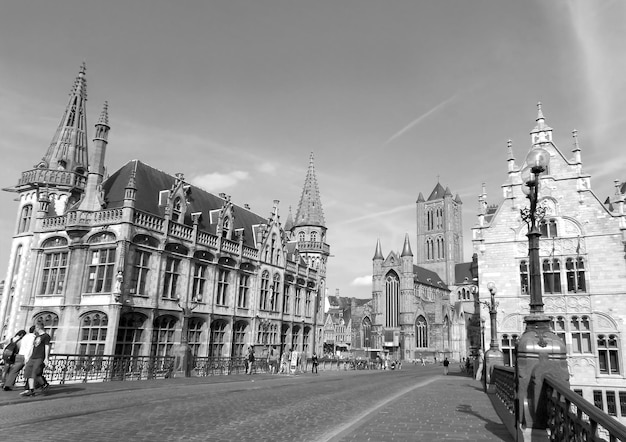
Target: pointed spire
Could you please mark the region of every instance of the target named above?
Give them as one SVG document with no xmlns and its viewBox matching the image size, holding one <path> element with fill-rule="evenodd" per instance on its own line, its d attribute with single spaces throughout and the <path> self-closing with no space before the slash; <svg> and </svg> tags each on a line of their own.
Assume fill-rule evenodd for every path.
<svg viewBox="0 0 626 442">
<path fill-rule="evenodd" d="M 383 253 L 382 255 L 382 250 L 380 240 L 379 238 L 377 241 L 377 243 L 374 257 L 372 258 L 375 260 L 380 259 L 378 260 L 383 260 L 384 258 Z"/>
<path fill-rule="evenodd" d="M 437 200 L 437 199 L 441 199 L 443 198 L 445 194 L 445 190 L 442 185 L 438 181 L 435 187 L 431 193 L 428 199 L 428 201 Z"/>
<path fill-rule="evenodd" d="M 86 72 L 86 66 L 83 61 L 78 75 L 74 82 L 66 108 L 63 116 L 46 154 L 42 159 L 43 167 L 51 169 L 59 169 L 82 173 L 88 169 L 88 158 L 86 112 L 87 91 Z"/>
<path fill-rule="evenodd" d="M 420 192 L 418 196 L 417 202 L 419 203 L 421 202 L 425 202 L 425 200 L 422 193 Z"/>
<path fill-rule="evenodd" d="M 452 194 L 450 188 L 447 186 L 445 190 L 444 196 L 452 196 Z"/>
<path fill-rule="evenodd" d="M 304 225 L 325 227 L 325 223 L 318 185 L 315 173 L 313 152 L 310 156 L 309 165 L 301 197 L 296 214 L 295 225 L 300 226 Z"/>
<path fill-rule="evenodd" d="M 405 239 L 403 249 L 401 256 L 402 257 L 403 257 L 413 256 L 410 246 L 408 233 L 405 234 Z"/>
<path fill-rule="evenodd" d="M 108 113 L 108 101 L 105 101 L 100 116 L 98 120 L 97 125 L 102 125 L 109 126 Z"/>
<path fill-rule="evenodd" d="M 537 107 L 538 111 L 538 115 L 536 121 L 537 123 L 534 129 L 530 132 L 531 136 L 531 140 L 533 145 L 552 141 L 552 128 L 548 126 L 545 122 L 545 118 L 543 114 L 541 102 L 538 102 Z"/>
</svg>

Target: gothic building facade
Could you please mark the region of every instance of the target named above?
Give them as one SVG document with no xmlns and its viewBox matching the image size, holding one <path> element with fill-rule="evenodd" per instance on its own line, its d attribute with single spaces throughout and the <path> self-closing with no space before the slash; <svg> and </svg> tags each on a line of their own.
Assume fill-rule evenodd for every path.
<svg viewBox="0 0 626 442">
<path fill-rule="evenodd" d="M 105 176 L 105 162 L 110 128 L 106 102 L 95 127 L 95 136 L 88 150 L 86 118 L 86 81 L 84 64 L 74 83 L 65 112 L 47 152 L 34 168 L 23 172 L 17 184 L 9 189 L 18 197 L 17 219 L 0 309 L 0 336 L 4 338 L 36 322 L 42 322 L 53 339 L 53 353 L 153 356 L 169 355 L 174 345 L 187 340 L 195 356 L 229 357 L 242 355 L 247 345 L 271 345 L 287 347 L 309 354 L 322 348 L 323 313 L 320 298 L 325 292 L 326 264 L 330 251 L 312 154 L 295 218 L 290 214 L 282 225 L 276 200 L 268 218 L 233 203 L 228 195 L 208 193 L 186 181 L 183 174 L 170 175 L 134 159 L 109 176 Z"/>
<path fill-rule="evenodd" d="M 566 343 L 571 387 L 611 415 L 623 418 L 626 407 L 626 369 L 624 365 L 626 322 L 626 310 L 620 306 L 626 301 L 626 248 L 626 215 L 624 211 L 624 185 L 617 181 L 614 196 L 603 202 L 592 190 L 590 174 L 585 173 L 576 131 L 571 155 L 565 155 L 553 140 L 553 130 L 546 123 L 540 104 L 535 127 L 531 132 L 530 148 L 541 147 L 550 154 L 549 167 L 539 178 L 539 213 L 545 214 L 540 222 L 541 236 L 539 250 L 544 311 L 552 320 L 554 330 Z M 506 365 L 515 364 L 514 347 L 517 339 L 524 331 L 524 316 L 529 315 L 529 272 L 527 226 L 519 212 L 529 204 L 523 192 L 523 163 L 516 162 L 510 141 L 508 147 L 508 178 L 502 186 L 503 197 L 499 205 L 488 205 L 485 191 L 479 198 L 481 207 L 477 224 L 473 229 L 473 244 L 477 257 L 481 299 L 488 300 L 487 284 L 493 282 L 497 289 L 497 332 Z M 491 333 L 487 319 L 487 337 Z M 483 309 L 483 319 L 489 314 Z"/>
<path fill-rule="evenodd" d="M 385 258 L 378 240 L 373 261 L 373 284 L 372 315 L 364 319 L 371 322 L 372 340 L 374 347 L 390 357 L 401 360 L 422 358 L 434 360 L 446 357 L 459 360 L 468 354 L 469 347 L 466 316 L 473 314 L 474 303 L 459 299 L 456 274 L 462 257 L 462 228 L 460 207 L 462 203 L 458 195 L 454 198 L 449 189 L 445 189 L 438 183 L 426 201 L 420 192 L 417 202 L 417 266 L 415 262 L 407 233 L 401 253 L 391 251 Z M 468 287 L 473 281 L 466 281 Z M 470 312 L 465 311 L 469 304 Z"/>
</svg>

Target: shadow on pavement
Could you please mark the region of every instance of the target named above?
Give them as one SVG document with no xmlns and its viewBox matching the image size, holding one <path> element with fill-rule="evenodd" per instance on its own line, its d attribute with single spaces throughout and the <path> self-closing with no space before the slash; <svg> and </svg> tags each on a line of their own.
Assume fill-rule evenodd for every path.
<svg viewBox="0 0 626 442">
<path fill-rule="evenodd" d="M 485 429 L 494 435 L 503 439 L 503 440 L 510 440 L 510 436 L 508 439 L 505 439 L 505 436 L 508 436 L 508 432 L 503 433 L 502 430 L 503 425 L 499 422 L 493 421 L 484 417 L 479 413 L 473 410 L 471 405 L 461 404 L 457 406 L 456 410 L 462 413 L 466 413 L 474 416 L 485 422 Z"/>
</svg>

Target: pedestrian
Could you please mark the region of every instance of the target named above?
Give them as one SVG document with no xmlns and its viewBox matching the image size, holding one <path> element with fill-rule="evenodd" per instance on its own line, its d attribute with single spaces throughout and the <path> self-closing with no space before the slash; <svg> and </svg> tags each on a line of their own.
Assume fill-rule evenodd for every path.
<svg viewBox="0 0 626 442">
<path fill-rule="evenodd" d="M 25 334 L 20 341 L 20 347 L 15 359 L 15 361 L 12 365 L 7 375 L 3 388 L 4 391 L 9 391 L 13 389 L 16 380 L 20 372 L 30 358 L 33 350 L 33 345 L 35 338 L 34 331 L 36 327 L 31 326 L 28 333 Z"/>
<path fill-rule="evenodd" d="M 446 357 L 443 362 L 444 370 L 444 375 L 448 375 L 448 370 L 449 362 L 447 358 L 448 357 Z"/>
<path fill-rule="evenodd" d="M 4 389 L 10 371 L 14 364 L 21 345 L 21 340 L 26 333 L 24 330 L 20 330 L 11 338 L 6 340 L 0 344 L 5 345 L 2 357 L 3 366 L 2 369 L 2 373 L 0 381 L 0 386 Z M 6 391 L 10 390 L 12 388 L 7 388 Z"/>
<path fill-rule="evenodd" d="M 312 373 L 318 374 L 318 358 L 315 352 L 313 352 L 312 357 Z"/>
<path fill-rule="evenodd" d="M 250 375 L 252 374 L 253 367 L 255 359 L 254 352 L 254 350 L 252 346 L 248 346 L 247 363 L 247 374 Z"/>
<path fill-rule="evenodd" d="M 425 358 L 423 357 L 421 357 L 421 365 L 423 366 L 427 365 L 425 363 Z"/>
<path fill-rule="evenodd" d="M 465 369 L 466 373 L 470 376 L 472 376 L 470 369 L 471 370 L 470 358 L 469 357 L 465 359 Z"/>
<path fill-rule="evenodd" d="M 43 379 L 43 372 L 45 367 L 49 360 L 50 354 L 50 347 L 51 337 L 45 332 L 43 324 L 39 322 L 35 326 L 35 336 L 32 354 L 26 363 L 24 375 L 28 383 L 28 389 L 21 393 L 23 397 L 35 395 L 35 385 L 41 385 L 41 389 L 44 394 L 48 392 L 49 384 Z"/>
</svg>

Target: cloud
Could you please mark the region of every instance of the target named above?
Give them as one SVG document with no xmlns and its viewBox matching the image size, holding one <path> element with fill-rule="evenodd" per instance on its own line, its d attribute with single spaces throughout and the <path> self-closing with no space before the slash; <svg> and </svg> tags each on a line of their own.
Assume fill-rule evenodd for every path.
<svg viewBox="0 0 626 442">
<path fill-rule="evenodd" d="M 257 169 L 260 172 L 271 175 L 275 173 L 277 169 L 277 167 L 275 163 L 268 162 L 264 162 L 258 166 Z"/>
<path fill-rule="evenodd" d="M 372 282 L 372 275 L 364 275 L 366 276 L 361 276 L 354 279 L 350 284 L 352 286 L 371 286 Z"/>
<path fill-rule="evenodd" d="M 214 192 L 237 185 L 240 182 L 249 179 L 249 173 L 245 171 L 233 171 L 229 173 L 212 173 L 196 176 L 190 179 L 191 183 L 209 192 Z"/>
<path fill-rule="evenodd" d="M 365 215 L 358 217 L 341 221 L 335 224 L 335 226 L 348 224 L 362 221 L 367 219 L 376 218 L 391 214 L 405 211 L 409 209 L 414 209 L 416 204 L 412 203 L 395 207 L 387 210 L 376 212 L 369 213 Z"/>
<path fill-rule="evenodd" d="M 426 112 L 419 116 L 403 128 L 391 136 L 384 144 L 386 145 L 390 143 L 394 140 L 401 136 L 415 126 L 424 120 L 428 117 L 442 108 L 454 100 L 457 96 L 457 93 L 449 98 L 440 103 Z"/>
</svg>

